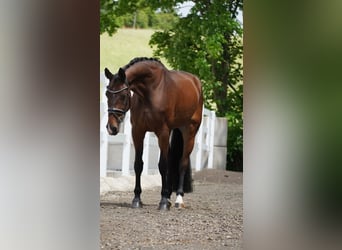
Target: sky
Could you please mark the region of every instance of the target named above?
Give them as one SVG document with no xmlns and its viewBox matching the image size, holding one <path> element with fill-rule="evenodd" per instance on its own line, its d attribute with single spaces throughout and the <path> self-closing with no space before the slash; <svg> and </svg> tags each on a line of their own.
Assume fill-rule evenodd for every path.
<svg viewBox="0 0 342 250">
<path fill-rule="evenodd" d="M 187 1 L 181 4 L 179 4 L 178 11 L 181 15 L 183 17 L 187 16 L 187 15 L 191 9 L 194 5 L 194 2 L 192 1 Z M 243 13 L 239 11 L 238 17 L 237 18 L 241 23 L 242 25 L 243 23 Z"/>
</svg>

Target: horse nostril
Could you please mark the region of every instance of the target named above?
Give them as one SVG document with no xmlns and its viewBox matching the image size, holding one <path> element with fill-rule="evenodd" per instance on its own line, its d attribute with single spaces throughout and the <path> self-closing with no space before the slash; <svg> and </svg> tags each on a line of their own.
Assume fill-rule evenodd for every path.
<svg viewBox="0 0 342 250">
<path fill-rule="evenodd" d="M 115 127 L 111 127 L 111 129 L 113 133 L 113 135 L 116 135 L 118 133 L 118 129 Z"/>
<path fill-rule="evenodd" d="M 110 135 L 116 135 L 118 132 L 118 128 L 114 126 L 112 126 L 109 124 L 106 125 L 107 130 Z"/>
</svg>

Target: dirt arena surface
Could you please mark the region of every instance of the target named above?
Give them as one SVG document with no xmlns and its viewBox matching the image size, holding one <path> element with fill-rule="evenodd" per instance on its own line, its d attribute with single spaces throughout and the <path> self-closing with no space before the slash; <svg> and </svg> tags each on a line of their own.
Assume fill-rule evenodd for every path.
<svg viewBox="0 0 342 250">
<path fill-rule="evenodd" d="M 157 210 L 160 197 L 160 187 L 153 188 L 148 190 L 143 190 L 141 197 L 144 205 L 142 209 L 134 209 L 130 208 L 133 197 L 133 190 L 129 192 L 112 191 L 101 196 L 101 219 L 100 223 L 101 237 L 101 249 L 197 249 L 242 249 L 243 221 L 243 202 L 242 173 L 211 169 L 195 172 L 193 176 L 194 182 L 194 192 L 184 196 L 185 209 L 178 209 L 172 206 L 170 211 L 161 211 Z M 175 200 L 175 193 L 171 198 L 173 204 Z"/>
</svg>

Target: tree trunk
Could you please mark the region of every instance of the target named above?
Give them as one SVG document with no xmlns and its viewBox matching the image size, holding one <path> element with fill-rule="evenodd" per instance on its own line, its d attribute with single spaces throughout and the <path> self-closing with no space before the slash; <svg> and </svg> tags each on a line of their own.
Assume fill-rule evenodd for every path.
<svg viewBox="0 0 342 250">
<path fill-rule="evenodd" d="M 137 11 L 134 12 L 133 23 L 133 29 L 136 29 L 136 23 L 137 15 Z"/>
</svg>

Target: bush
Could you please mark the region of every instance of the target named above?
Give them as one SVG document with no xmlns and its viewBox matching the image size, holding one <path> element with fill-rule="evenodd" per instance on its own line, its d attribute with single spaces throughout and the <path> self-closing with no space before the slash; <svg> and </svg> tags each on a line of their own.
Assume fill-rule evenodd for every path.
<svg viewBox="0 0 342 250">
<path fill-rule="evenodd" d="M 242 121 L 241 114 L 235 113 L 236 114 L 231 114 L 227 116 L 228 121 L 228 125 L 227 152 L 227 170 L 239 171 L 243 171 L 243 126 Z"/>
</svg>

